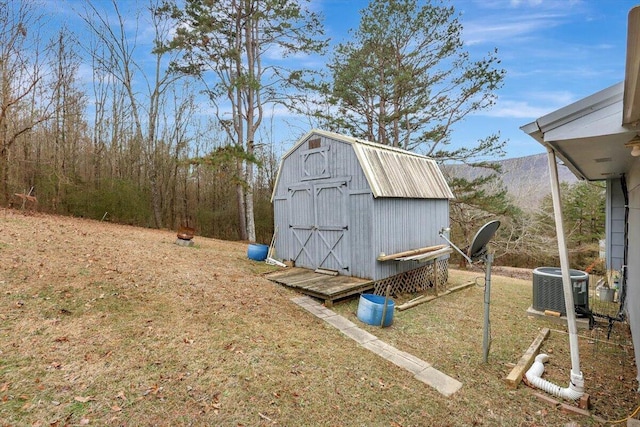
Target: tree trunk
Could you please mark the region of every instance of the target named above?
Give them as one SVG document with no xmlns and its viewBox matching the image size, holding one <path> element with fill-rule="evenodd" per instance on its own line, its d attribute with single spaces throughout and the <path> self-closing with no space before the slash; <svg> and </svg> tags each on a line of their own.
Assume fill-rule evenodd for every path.
<svg viewBox="0 0 640 427">
<path fill-rule="evenodd" d="M 239 234 L 240 240 L 244 241 L 248 240 L 247 226 L 246 219 L 246 207 L 245 200 L 244 187 L 242 183 L 238 183 L 236 186 L 237 206 L 238 208 Z M 243 173 L 242 166 L 243 162 L 239 159 L 237 164 L 238 172 L 238 176 L 242 177 Z"/>
<path fill-rule="evenodd" d="M 8 150 L 3 145 L 0 149 L 0 170 L 1 178 L 0 176 L 1 188 L 1 193 L 4 199 L 5 204 L 9 205 L 10 197 L 8 187 L 9 175 L 8 168 L 9 164 L 8 159 Z"/>
<path fill-rule="evenodd" d="M 162 212 L 160 192 L 158 188 L 159 187 L 158 183 L 157 174 L 155 170 L 155 166 L 151 166 L 153 169 L 150 175 L 150 186 L 152 202 L 152 206 L 154 218 L 155 226 L 157 228 L 163 228 Z"/>
<path fill-rule="evenodd" d="M 246 200 L 246 213 L 247 221 L 246 225 L 247 233 L 247 237 L 250 242 L 255 242 L 256 240 L 255 222 L 254 209 L 254 195 L 253 191 L 254 187 L 253 178 L 253 165 L 251 162 L 247 162 L 246 167 L 247 172 L 246 175 L 247 179 Z"/>
</svg>

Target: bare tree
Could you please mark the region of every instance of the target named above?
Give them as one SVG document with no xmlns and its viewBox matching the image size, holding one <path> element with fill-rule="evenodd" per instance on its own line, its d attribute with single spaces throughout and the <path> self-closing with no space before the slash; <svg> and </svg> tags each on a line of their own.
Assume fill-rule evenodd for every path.
<svg viewBox="0 0 640 427">
<path fill-rule="evenodd" d="M 79 172 L 81 148 L 87 133 L 87 126 L 84 120 L 84 112 L 86 105 L 85 95 L 77 86 L 77 75 L 80 64 L 80 58 L 77 52 L 77 42 L 67 28 L 62 28 L 59 32 L 57 37 L 50 45 L 52 56 L 51 62 L 52 80 L 53 117 L 50 123 L 51 141 L 50 155 L 51 167 L 47 169 L 52 176 L 49 180 L 53 182 L 53 188 L 51 193 L 52 208 L 56 211 L 58 202 L 63 198 L 63 188 L 77 179 Z"/>
<path fill-rule="evenodd" d="M 92 3 L 88 3 L 88 10 L 82 15 L 85 22 L 104 48 L 104 55 L 93 55 L 94 63 L 113 76 L 124 91 L 127 101 L 127 111 L 131 114 L 134 144 L 139 150 L 142 162 L 141 169 L 149 183 L 154 221 L 156 227 L 163 227 L 162 185 L 159 179 L 160 173 L 157 155 L 162 145 L 158 130 L 161 106 L 166 92 L 180 76 L 170 73 L 164 57 L 171 53 L 163 48 L 171 30 L 168 16 L 156 13 L 159 2 L 151 0 L 147 9 L 149 22 L 153 31 L 153 65 L 146 67 L 134 59 L 138 39 L 137 26 L 140 18 L 135 18 L 136 30 L 133 35 L 127 33 L 125 18 L 120 9 L 116 0 L 112 0 L 111 6 L 116 20 L 115 24 L 111 23 L 107 14 L 101 11 Z M 136 84 L 136 78 L 144 80 L 144 92 Z"/>
<path fill-rule="evenodd" d="M 44 77 L 40 55 L 40 41 L 37 32 L 43 20 L 35 3 L 9 0 L 0 1 L 0 193 L 5 203 L 9 203 L 10 193 L 9 170 L 10 151 L 12 147 L 21 136 L 31 131 L 39 124 L 51 118 L 50 100 L 43 91 L 38 94 L 46 96 L 37 98 L 33 97 L 44 83 Z"/>
<path fill-rule="evenodd" d="M 284 0 L 223 0 L 219 1 L 185 0 L 183 9 L 169 4 L 163 9 L 169 14 L 178 18 L 181 23 L 172 46 L 184 52 L 184 60 L 180 67 L 182 71 L 198 76 L 207 86 L 207 92 L 214 107 L 218 118 L 237 154 L 237 181 L 236 188 L 240 239 L 255 241 L 254 196 L 254 179 L 256 135 L 262 123 L 264 105 L 271 103 L 283 102 L 287 97 L 287 91 L 302 75 L 304 71 L 287 69 L 274 61 L 268 61 L 268 54 L 278 53 L 282 56 L 321 52 L 327 43 L 317 37 L 323 34 L 317 14 L 305 9 L 302 1 Z"/>
</svg>

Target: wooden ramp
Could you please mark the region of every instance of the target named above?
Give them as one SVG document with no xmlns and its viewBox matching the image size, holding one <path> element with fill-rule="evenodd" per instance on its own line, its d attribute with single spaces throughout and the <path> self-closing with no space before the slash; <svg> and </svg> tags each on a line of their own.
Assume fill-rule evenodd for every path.
<svg viewBox="0 0 640 427">
<path fill-rule="evenodd" d="M 340 275 L 334 276 L 315 272 L 312 270 L 301 268 L 288 268 L 286 269 L 266 274 L 264 277 L 271 281 L 297 290 L 304 294 L 309 295 L 324 300 L 325 306 L 329 307 L 333 305 L 333 301 L 370 290 L 374 288 L 374 283 L 372 280 Z"/>
</svg>

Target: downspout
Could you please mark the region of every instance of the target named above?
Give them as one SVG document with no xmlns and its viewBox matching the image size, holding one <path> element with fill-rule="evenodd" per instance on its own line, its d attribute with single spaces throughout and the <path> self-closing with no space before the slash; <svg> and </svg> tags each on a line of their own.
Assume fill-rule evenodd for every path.
<svg viewBox="0 0 640 427">
<path fill-rule="evenodd" d="M 568 253 L 566 245 L 560 197 L 560 188 L 555 153 L 551 148 L 547 146 L 552 195 L 562 277 L 567 321 L 569 332 L 569 339 L 571 359 L 571 368 L 570 381 L 568 387 L 562 388 L 548 381 L 541 378 L 544 371 L 544 363 L 550 358 L 545 354 L 538 355 L 530 369 L 526 372 L 526 377 L 530 384 L 558 397 L 571 400 L 578 400 L 584 393 L 584 378 L 580 370 L 578 340 L 572 284 L 570 276 Z"/>
<path fill-rule="evenodd" d="M 627 175 L 623 174 L 620 179 L 624 201 L 624 232 L 623 239 L 624 243 L 623 257 L 620 281 L 619 297 L 620 305 L 617 318 L 624 319 L 626 315 L 626 304 L 627 282 L 628 248 L 629 250 L 629 194 L 626 182 Z"/>
</svg>

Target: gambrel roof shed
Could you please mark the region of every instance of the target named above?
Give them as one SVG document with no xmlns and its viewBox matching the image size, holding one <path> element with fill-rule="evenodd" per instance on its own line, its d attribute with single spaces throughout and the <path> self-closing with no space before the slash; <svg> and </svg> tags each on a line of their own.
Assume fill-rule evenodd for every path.
<svg viewBox="0 0 640 427">
<path fill-rule="evenodd" d="M 435 161 L 423 155 L 347 136 L 320 130 L 312 130 L 302 137 L 282 158 L 272 196 L 277 237 L 275 246 L 277 258 L 294 261 L 296 266 L 313 269 L 320 268 L 335 271 L 339 274 L 378 280 L 417 267 L 415 263 L 382 263 L 375 260 L 380 253 L 389 254 L 442 243 L 438 231 L 449 226 L 449 201 L 453 195 Z"/>
<path fill-rule="evenodd" d="M 344 135 L 316 129 L 309 132 L 298 141 L 282 158 L 281 165 L 299 150 L 301 146 L 311 140 L 314 135 L 319 138 L 325 138 L 351 145 L 364 174 L 371 189 L 374 197 L 389 197 L 433 199 L 437 198 L 452 199 L 453 195 L 442 173 L 434 160 L 428 157 L 416 153 Z M 278 172 L 274 188 L 278 188 L 282 167 Z M 317 147 L 318 152 L 324 152 L 329 150 Z M 327 155 L 322 155 L 323 160 L 328 160 Z M 274 190 L 272 200 L 278 193 Z M 310 174 L 301 178 L 310 178 Z M 313 153 L 307 153 L 307 158 Z"/>
</svg>

